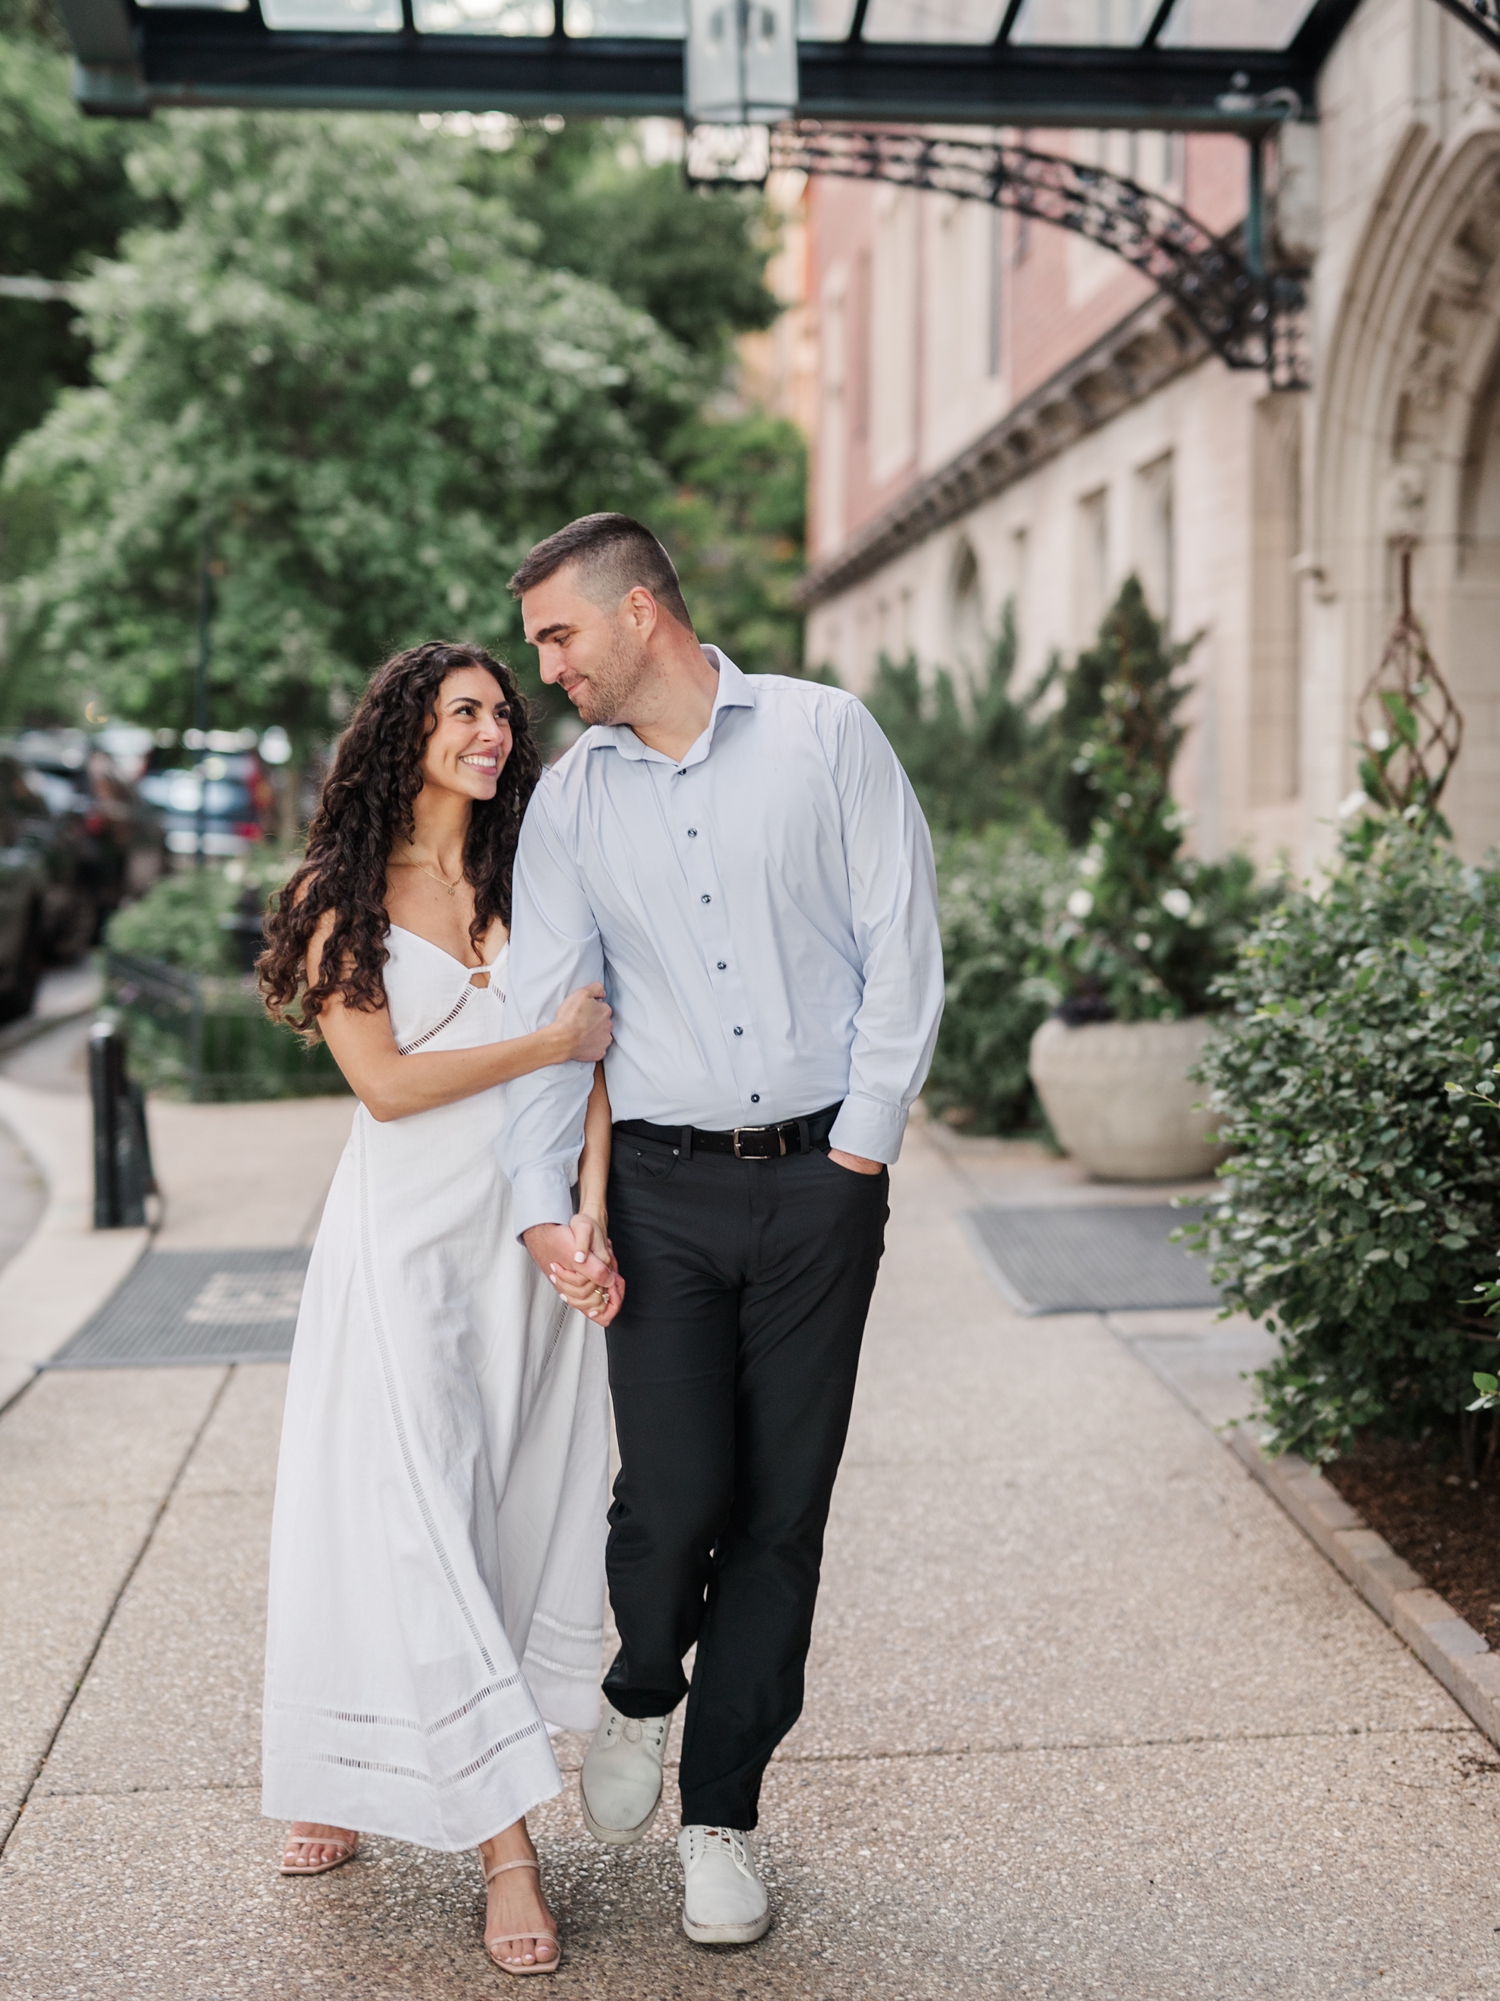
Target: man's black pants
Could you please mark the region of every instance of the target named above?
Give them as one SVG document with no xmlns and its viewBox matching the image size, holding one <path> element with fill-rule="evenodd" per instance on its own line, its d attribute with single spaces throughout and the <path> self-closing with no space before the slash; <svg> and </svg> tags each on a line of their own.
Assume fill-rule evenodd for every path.
<svg viewBox="0 0 1500 2001">
<path fill-rule="evenodd" d="M 624 1307 L 608 1331 L 610 1378 L 622 1464 L 609 1517 L 608 1579 L 621 1645 L 604 1681 L 605 1697 L 627 1717 L 663 1716 L 689 1693 L 680 1775 L 683 1822 L 753 1829 L 764 1766 L 800 1713 L 826 1520 L 848 1423 L 864 1324 L 883 1248 L 889 1175 L 856 1175 L 818 1149 L 763 1162 L 699 1152 L 688 1157 L 661 1143 L 616 1132 L 609 1190 L 609 1228 L 627 1287 Z M 690 1692 L 682 1660 L 696 1641 L 697 1653 Z"/>
</svg>

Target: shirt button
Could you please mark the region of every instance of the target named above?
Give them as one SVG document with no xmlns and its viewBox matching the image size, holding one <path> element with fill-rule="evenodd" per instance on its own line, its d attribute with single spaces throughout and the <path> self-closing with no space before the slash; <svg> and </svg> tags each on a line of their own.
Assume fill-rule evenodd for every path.
<svg viewBox="0 0 1500 2001">
<path fill-rule="evenodd" d="M 760 1103 L 760 1094 L 754 1092 L 751 1096 L 751 1103 Z"/>
<path fill-rule="evenodd" d="M 741 1036 L 743 1033 L 743 1028 L 740 1026 L 734 1026 L 733 1033 L 737 1036 Z"/>
<path fill-rule="evenodd" d="M 717 970 L 726 970 L 726 962 L 721 961 L 717 963 Z"/>
<path fill-rule="evenodd" d="M 699 900 L 706 905 L 711 903 L 711 895 L 704 893 Z"/>
<path fill-rule="evenodd" d="M 696 837 L 698 829 L 689 827 L 687 830 L 688 837 Z"/>
</svg>

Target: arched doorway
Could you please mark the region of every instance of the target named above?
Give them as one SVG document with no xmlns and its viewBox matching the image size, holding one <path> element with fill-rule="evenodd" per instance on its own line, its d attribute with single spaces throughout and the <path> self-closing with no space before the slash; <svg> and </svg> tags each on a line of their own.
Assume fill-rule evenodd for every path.
<svg viewBox="0 0 1500 2001">
<path fill-rule="evenodd" d="M 1354 784 L 1354 710 L 1359 691 L 1378 659 L 1396 607 L 1397 549 L 1406 537 L 1415 541 L 1414 598 L 1439 665 L 1467 721 L 1464 749 L 1443 804 L 1463 851 L 1476 857 L 1500 840 L 1500 173 L 1500 112 L 1476 90 L 1464 117 L 1446 140 L 1419 126 L 1399 149 L 1352 269 L 1320 389 L 1312 532 L 1300 565 L 1309 582 L 1303 652 L 1303 709 L 1309 846 L 1326 846 L 1337 802 Z"/>
</svg>

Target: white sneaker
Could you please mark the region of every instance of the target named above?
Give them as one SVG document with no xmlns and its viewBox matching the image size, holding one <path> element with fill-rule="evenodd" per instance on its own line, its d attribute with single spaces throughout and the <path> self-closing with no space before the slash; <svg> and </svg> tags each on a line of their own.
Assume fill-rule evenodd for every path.
<svg viewBox="0 0 1500 2001">
<path fill-rule="evenodd" d="M 751 1835 L 740 1830 L 688 1824 L 678 1836 L 678 1851 L 686 1872 L 682 1927 L 692 1941 L 707 1944 L 746 1944 L 761 1938 L 772 1924 L 769 1896 L 756 1868 Z"/>
<path fill-rule="evenodd" d="M 580 1787 L 583 1818 L 588 1829 L 597 1839 L 612 1845 L 631 1845 L 646 1833 L 659 1807 L 663 1783 L 663 1759 L 670 1718 L 627 1719 L 608 1704 L 583 1762 Z"/>
</svg>

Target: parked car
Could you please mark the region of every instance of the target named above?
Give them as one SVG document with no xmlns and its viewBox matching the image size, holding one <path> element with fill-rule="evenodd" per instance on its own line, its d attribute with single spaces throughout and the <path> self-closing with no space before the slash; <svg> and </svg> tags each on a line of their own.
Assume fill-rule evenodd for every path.
<svg viewBox="0 0 1500 2001">
<path fill-rule="evenodd" d="M 228 858 L 241 856 L 266 834 L 275 805 L 275 794 L 259 757 L 252 751 L 226 754 L 210 753 L 191 768 L 173 768 L 148 774 L 140 782 L 140 792 L 164 816 L 167 849 L 174 857 L 198 855 L 201 811 L 202 851 L 206 857 Z"/>
<path fill-rule="evenodd" d="M 76 853 L 72 870 L 92 909 L 88 943 L 97 938 L 106 920 L 127 898 L 142 894 L 160 877 L 166 865 L 166 840 L 162 816 L 127 779 L 119 760 L 80 731 L 26 731 L 6 746 L 31 774 Z"/>
<path fill-rule="evenodd" d="M 23 766 L 12 758 L 0 757 L 0 1022 L 16 1019 L 29 1013 L 48 953 L 49 911 L 55 910 L 56 901 L 49 845 L 52 833 L 51 814 Z"/>
</svg>

